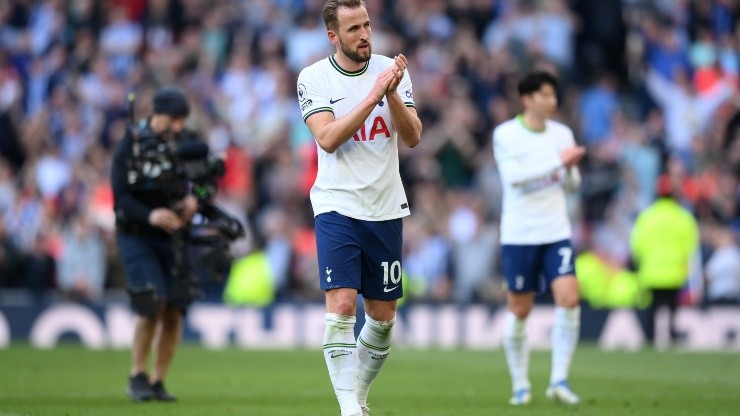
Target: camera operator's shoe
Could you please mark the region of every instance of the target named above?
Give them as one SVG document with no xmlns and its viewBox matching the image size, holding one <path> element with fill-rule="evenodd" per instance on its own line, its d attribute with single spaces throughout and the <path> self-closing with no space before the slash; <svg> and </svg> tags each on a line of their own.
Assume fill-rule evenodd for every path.
<svg viewBox="0 0 740 416">
<path fill-rule="evenodd" d="M 151 400 L 156 396 L 149 383 L 147 374 L 142 372 L 134 376 L 130 376 L 128 382 L 127 393 L 132 400 L 138 402 Z"/>
<path fill-rule="evenodd" d="M 163 401 L 168 402 L 176 400 L 176 397 L 172 395 L 167 392 L 162 381 L 158 381 L 150 385 L 153 392 L 154 398 L 159 401 Z"/>
</svg>

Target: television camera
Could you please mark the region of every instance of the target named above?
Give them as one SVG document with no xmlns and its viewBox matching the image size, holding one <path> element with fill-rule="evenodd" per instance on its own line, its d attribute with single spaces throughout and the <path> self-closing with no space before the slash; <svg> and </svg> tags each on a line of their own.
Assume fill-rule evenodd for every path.
<svg viewBox="0 0 740 416">
<path fill-rule="evenodd" d="M 198 139 L 197 135 L 187 130 L 171 140 L 164 140 L 144 123 L 135 124 L 133 110 L 135 97 L 132 93 L 129 97 L 129 132 L 134 137 L 133 150 L 134 157 L 128 172 L 128 182 L 131 187 L 143 191 L 155 192 L 168 201 L 178 201 L 191 193 L 198 200 L 198 211 L 190 224 L 173 234 L 172 239 L 175 258 L 174 266 L 176 275 L 197 284 L 200 272 L 217 282 L 228 272 L 232 259 L 229 248 L 231 242 L 245 235 L 245 229 L 239 220 L 225 212 L 214 203 L 218 180 L 225 174 L 224 160 L 211 155 L 208 145 Z"/>
</svg>

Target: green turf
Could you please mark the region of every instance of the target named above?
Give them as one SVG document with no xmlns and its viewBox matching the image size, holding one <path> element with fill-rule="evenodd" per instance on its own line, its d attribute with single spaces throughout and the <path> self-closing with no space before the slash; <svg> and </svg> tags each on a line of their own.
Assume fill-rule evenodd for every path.
<svg viewBox="0 0 740 416">
<path fill-rule="evenodd" d="M 370 399 L 373 416 L 560 415 L 737 415 L 740 410 L 740 356 L 736 353 L 688 353 L 674 352 L 606 353 L 591 347 L 582 347 L 578 350 L 571 377 L 571 385 L 581 396 L 584 402 L 576 408 L 554 404 L 545 399 L 544 390 L 549 372 L 549 353 L 534 352 L 530 366 L 535 400 L 528 406 L 514 409 L 507 404 L 510 388 L 502 351 L 483 352 L 394 350 L 383 372 L 373 387 Z M 194 346 L 185 346 L 178 353 L 168 381 L 169 389 L 180 397 L 178 403 L 132 403 L 123 395 L 129 355 L 127 351 L 89 351 L 76 346 L 66 346 L 46 351 L 16 345 L 0 351 L 0 416 L 35 415 L 137 415 L 259 415 L 339 415 L 320 351 L 244 351 L 240 350 L 210 351 Z"/>
</svg>

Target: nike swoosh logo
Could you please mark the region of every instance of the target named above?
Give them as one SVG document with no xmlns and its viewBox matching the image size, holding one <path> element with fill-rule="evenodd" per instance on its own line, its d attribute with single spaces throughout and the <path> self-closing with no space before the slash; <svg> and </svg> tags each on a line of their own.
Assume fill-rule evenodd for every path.
<svg viewBox="0 0 740 416">
<path fill-rule="evenodd" d="M 341 356 L 350 355 L 350 353 L 348 352 L 340 352 L 331 354 L 330 353 L 330 357 L 333 358 L 339 357 Z"/>
<path fill-rule="evenodd" d="M 396 286 L 394 287 L 389 289 L 388 287 L 384 287 L 384 289 L 383 289 L 385 293 L 391 292 L 392 291 L 399 287 L 400 286 Z"/>
<path fill-rule="evenodd" d="M 334 104 L 346 98 L 347 97 L 345 97 L 335 100 L 330 99 L 330 101 L 329 99 L 330 104 Z"/>
</svg>

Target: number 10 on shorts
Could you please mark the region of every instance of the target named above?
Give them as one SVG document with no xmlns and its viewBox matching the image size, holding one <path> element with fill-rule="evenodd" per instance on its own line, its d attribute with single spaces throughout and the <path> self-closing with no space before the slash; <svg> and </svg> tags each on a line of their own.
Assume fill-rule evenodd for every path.
<svg viewBox="0 0 740 416">
<path fill-rule="evenodd" d="M 401 277 L 401 262 L 397 260 L 390 264 L 387 261 L 380 263 L 383 268 L 383 275 L 384 277 L 383 282 L 384 286 L 389 284 L 389 276 L 391 284 L 399 284 Z"/>
</svg>

